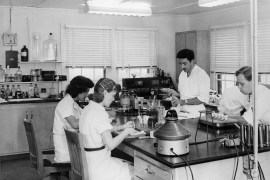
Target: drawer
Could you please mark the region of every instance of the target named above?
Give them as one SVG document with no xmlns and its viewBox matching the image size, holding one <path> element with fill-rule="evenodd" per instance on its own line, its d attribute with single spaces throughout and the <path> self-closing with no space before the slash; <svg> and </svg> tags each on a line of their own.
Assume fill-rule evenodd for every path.
<svg viewBox="0 0 270 180">
<path fill-rule="evenodd" d="M 135 156 L 134 159 L 134 179 L 137 180 L 172 180 L 172 176 L 169 172 L 165 171 L 154 165 L 146 161 Z"/>
</svg>

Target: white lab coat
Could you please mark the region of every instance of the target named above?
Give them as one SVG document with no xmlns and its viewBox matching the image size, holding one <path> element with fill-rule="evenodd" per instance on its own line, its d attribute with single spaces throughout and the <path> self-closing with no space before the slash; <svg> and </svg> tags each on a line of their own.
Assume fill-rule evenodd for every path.
<svg viewBox="0 0 270 180">
<path fill-rule="evenodd" d="M 112 129 L 111 121 L 108 114 L 102 106 L 94 101 L 90 101 L 88 105 L 83 109 L 79 124 L 80 133 L 83 134 L 84 140 L 84 146 L 88 148 L 96 148 L 104 146 L 103 140 L 102 139 L 101 134 L 106 131 Z M 89 175 L 91 180 L 129 180 L 131 179 L 129 171 L 128 164 L 123 162 L 121 159 L 111 157 L 111 152 L 106 146 L 105 149 L 91 152 L 86 152 L 86 155 Z"/>
<path fill-rule="evenodd" d="M 266 87 L 262 85 L 258 85 L 258 90 L 256 99 L 257 103 L 257 111 L 259 123 L 266 124 L 270 124 L 270 90 Z M 252 103 L 252 97 L 250 97 L 250 107 L 242 116 L 248 123 L 253 124 L 253 118 Z"/>
<path fill-rule="evenodd" d="M 194 98 L 196 97 L 201 101 L 208 104 L 209 100 L 210 84 L 210 79 L 206 72 L 202 69 L 199 66 L 195 65 L 191 72 L 190 76 L 188 77 L 186 72 L 182 71 L 179 76 L 179 79 L 178 90 L 180 94 L 180 97 L 182 100 Z M 181 111 L 185 111 L 191 114 L 190 117 L 198 117 L 199 115 L 199 111 L 204 110 L 205 110 L 205 106 L 202 104 L 198 104 L 200 105 L 184 105 L 180 107 Z"/>
<path fill-rule="evenodd" d="M 234 116 L 240 116 L 240 113 L 244 108 L 247 109 L 250 107 L 250 103 L 247 100 L 248 96 L 241 93 L 238 87 L 237 86 L 233 86 L 229 88 L 225 90 L 225 91 L 222 95 L 221 99 L 219 103 L 218 110 L 219 108 L 220 113 L 222 113 Z"/>
<path fill-rule="evenodd" d="M 58 104 L 55 110 L 54 122 L 53 129 L 53 136 L 55 151 L 55 161 L 60 162 L 65 162 L 70 161 L 70 159 L 68 147 L 66 138 L 64 130 L 64 126 L 65 127 L 69 129 L 73 129 L 70 125 L 66 120 L 65 118 L 70 116 L 72 115 L 79 119 L 82 110 L 80 107 L 73 99 L 68 93 Z"/>
</svg>

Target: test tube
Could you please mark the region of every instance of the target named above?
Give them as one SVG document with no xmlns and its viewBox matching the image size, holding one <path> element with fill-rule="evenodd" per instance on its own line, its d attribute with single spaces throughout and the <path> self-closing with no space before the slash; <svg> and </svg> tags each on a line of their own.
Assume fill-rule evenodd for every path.
<svg viewBox="0 0 270 180">
<path fill-rule="evenodd" d="M 246 124 L 246 145 L 249 147 L 251 147 L 251 142 L 252 140 L 251 141 L 252 137 L 251 139 L 252 133 L 252 129 L 250 124 Z"/>
<path fill-rule="evenodd" d="M 242 146 L 245 142 L 245 128 L 244 124 L 240 124 L 240 142 Z"/>
<path fill-rule="evenodd" d="M 270 145 L 270 141 L 269 134 L 270 125 L 265 125 L 265 145 L 268 146 Z"/>
<path fill-rule="evenodd" d="M 259 124 L 258 127 L 258 131 L 259 143 L 259 147 L 262 148 L 263 148 L 264 144 L 263 141 L 264 143 L 263 134 L 263 128 L 262 124 Z"/>
</svg>

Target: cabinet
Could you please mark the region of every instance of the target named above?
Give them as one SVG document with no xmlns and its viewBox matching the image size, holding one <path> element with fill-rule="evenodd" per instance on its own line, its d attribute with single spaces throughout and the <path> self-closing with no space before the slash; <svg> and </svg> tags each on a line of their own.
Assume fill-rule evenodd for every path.
<svg viewBox="0 0 270 180">
<path fill-rule="evenodd" d="M 210 72 L 210 34 L 208 30 L 200 30 L 196 31 L 178 32 L 177 32 L 175 36 L 176 44 L 176 55 L 180 50 L 185 49 L 190 49 L 194 51 L 195 55 L 195 59 L 198 66 L 205 70 L 208 74 L 209 76 Z M 176 58 L 176 80 L 178 84 L 178 81 L 179 75 L 181 71 L 181 67 Z"/>
<path fill-rule="evenodd" d="M 134 158 L 134 179 L 137 180 L 172 180 L 172 174 L 167 171 L 164 170 L 150 162 L 149 162 L 146 160 L 136 156 Z"/>
</svg>

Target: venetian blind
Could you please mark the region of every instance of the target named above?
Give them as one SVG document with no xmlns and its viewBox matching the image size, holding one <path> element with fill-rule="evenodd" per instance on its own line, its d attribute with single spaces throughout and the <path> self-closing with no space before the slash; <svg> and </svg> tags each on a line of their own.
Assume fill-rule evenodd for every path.
<svg viewBox="0 0 270 180">
<path fill-rule="evenodd" d="M 237 25 L 235 26 L 227 27 L 211 29 L 210 34 L 210 54 L 211 68 L 211 72 L 222 72 L 233 73 L 241 67 L 245 65 L 245 59 L 246 47 L 245 42 L 246 42 L 245 38 L 246 34 L 246 26 L 244 25 Z"/>
<path fill-rule="evenodd" d="M 112 30 L 109 28 L 100 28 L 82 27 L 78 27 L 66 26 L 65 30 L 66 60 L 66 66 L 75 66 L 79 67 L 88 66 L 111 66 L 111 54 L 112 34 Z"/>
<path fill-rule="evenodd" d="M 116 29 L 116 63 L 117 67 L 138 66 L 153 66 L 157 65 L 157 61 L 156 40 L 156 31 L 154 30 L 144 30 Z"/>
<path fill-rule="evenodd" d="M 258 47 L 258 54 L 257 52 L 258 58 L 258 71 L 261 72 L 270 72 L 270 20 L 268 19 L 259 19 L 258 24 Z"/>
</svg>

